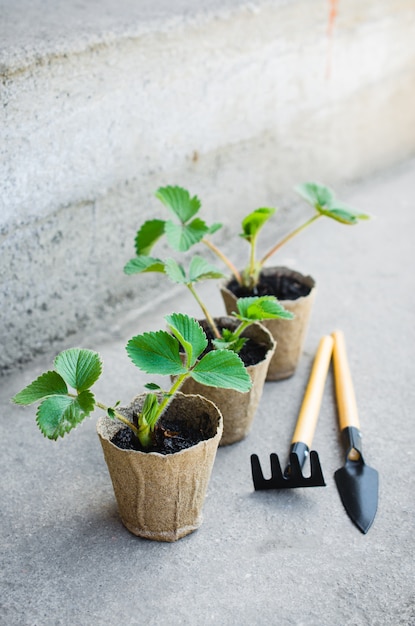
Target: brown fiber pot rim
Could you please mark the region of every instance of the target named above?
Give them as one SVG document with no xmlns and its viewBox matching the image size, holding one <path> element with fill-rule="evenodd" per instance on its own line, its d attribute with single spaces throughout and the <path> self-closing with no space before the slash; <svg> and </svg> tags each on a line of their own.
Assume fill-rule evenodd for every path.
<svg viewBox="0 0 415 626">
<path fill-rule="evenodd" d="M 282 303 L 286 302 L 287 303 L 299 301 L 309 297 L 316 290 L 316 281 L 311 275 L 307 275 L 285 266 L 264 267 L 259 275 L 273 275 L 280 272 L 282 275 L 291 276 L 296 279 L 302 284 L 310 288 L 310 293 L 295 299 L 278 299 L 278 301 Z M 229 277 L 220 282 L 220 288 L 227 291 L 236 301 L 239 298 L 229 289 L 228 285 L 233 281 L 234 277 Z"/>
<path fill-rule="evenodd" d="M 204 442 L 215 439 L 220 432 L 220 437 L 223 429 L 223 418 L 220 410 L 215 403 L 199 394 L 184 394 L 179 391 L 175 396 L 176 401 L 182 398 L 197 398 L 202 401 L 202 404 L 206 403 L 215 408 L 218 416 L 218 422 L 216 432 L 213 436 L 202 440 L 190 447 L 171 454 L 163 454 L 155 451 L 149 452 L 144 452 L 140 450 L 126 449 L 122 449 L 115 445 L 111 440 L 118 431 L 126 425 L 117 419 L 112 420 L 105 415 L 100 417 L 97 422 L 96 429 L 99 436 L 108 441 L 111 446 L 123 453 L 135 455 L 140 455 L 146 457 L 157 457 L 161 459 L 165 459 L 173 456 L 186 454 L 186 452 L 204 444 Z M 122 413 L 123 409 L 127 409 L 133 402 L 148 394 L 142 393 L 134 397 L 128 405 L 124 407 L 119 407 L 118 410 Z M 169 406 L 166 410 L 168 412 Z"/>
</svg>

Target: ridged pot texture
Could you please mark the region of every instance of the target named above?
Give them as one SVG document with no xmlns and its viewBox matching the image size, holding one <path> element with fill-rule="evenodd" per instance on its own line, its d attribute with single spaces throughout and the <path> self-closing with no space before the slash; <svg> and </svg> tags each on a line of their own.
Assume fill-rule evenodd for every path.
<svg viewBox="0 0 415 626">
<path fill-rule="evenodd" d="M 98 419 L 97 430 L 112 482 L 120 516 L 127 529 L 135 535 L 149 539 L 170 542 L 175 541 L 197 529 L 202 524 L 202 509 L 218 445 L 222 434 L 223 420 L 218 408 L 210 401 L 198 395 L 186 395 L 179 393 L 168 407 L 169 417 L 185 422 L 197 422 L 201 415 L 205 421 L 208 415 L 212 433 L 211 437 L 177 453 L 163 455 L 159 453 L 120 449 L 112 443 L 111 439 L 119 429 L 123 427 L 121 423 L 106 416 Z M 134 410 L 139 410 L 144 401 L 145 393 L 134 399 L 126 411 L 134 404 Z"/>
</svg>

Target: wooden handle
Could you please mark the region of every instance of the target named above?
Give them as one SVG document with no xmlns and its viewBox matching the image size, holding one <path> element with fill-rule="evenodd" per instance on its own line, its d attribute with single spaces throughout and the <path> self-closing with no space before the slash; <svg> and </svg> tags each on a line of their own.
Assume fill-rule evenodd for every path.
<svg viewBox="0 0 415 626">
<path fill-rule="evenodd" d="M 333 347 L 333 338 L 330 336 L 324 336 L 320 341 L 301 408 L 292 440 L 292 444 L 300 442 L 305 443 L 310 450 L 320 409 L 325 383 L 330 363 Z"/>
<path fill-rule="evenodd" d="M 336 331 L 331 334 L 334 340 L 333 356 L 335 384 L 338 410 L 340 431 L 347 427 L 353 427 L 360 428 L 357 406 L 350 370 L 347 358 L 346 348 L 344 336 L 342 331 Z"/>
</svg>

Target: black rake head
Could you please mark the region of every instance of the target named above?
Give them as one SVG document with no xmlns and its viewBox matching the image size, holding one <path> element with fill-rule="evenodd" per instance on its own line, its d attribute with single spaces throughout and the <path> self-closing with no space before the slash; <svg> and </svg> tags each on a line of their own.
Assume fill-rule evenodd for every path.
<svg viewBox="0 0 415 626">
<path fill-rule="evenodd" d="M 280 463 L 277 454 L 273 453 L 270 455 L 271 473 L 271 478 L 265 480 L 257 454 L 251 454 L 251 460 L 252 476 L 255 490 L 283 489 L 303 487 L 312 487 L 325 486 L 325 483 L 317 451 L 310 451 L 310 477 L 304 477 L 298 456 L 294 451 L 290 453 L 290 457 L 289 465 L 285 472 L 282 472 Z"/>
</svg>

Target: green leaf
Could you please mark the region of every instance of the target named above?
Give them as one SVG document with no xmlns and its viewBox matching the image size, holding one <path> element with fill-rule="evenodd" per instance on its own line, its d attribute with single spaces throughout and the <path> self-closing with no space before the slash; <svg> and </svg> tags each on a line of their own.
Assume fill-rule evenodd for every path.
<svg viewBox="0 0 415 626">
<path fill-rule="evenodd" d="M 115 408 L 119 406 L 120 405 L 120 401 L 118 401 L 112 406 L 114 407 L 108 407 L 107 410 L 107 414 L 111 419 L 115 419 L 116 417 L 116 415 Z"/>
<path fill-rule="evenodd" d="M 370 216 L 366 214 L 358 212 L 350 208 L 345 205 L 341 205 L 335 202 L 335 206 L 327 210 L 321 211 L 322 214 L 344 224 L 351 225 L 357 224 L 359 220 L 366 220 L 370 219 Z"/>
<path fill-rule="evenodd" d="M 43 398 L 54 395 L 65 395 L 68 391 L 66 383 L 58 373 L 54 371 L 48 371 L 40 376 L 34 381 L 18 393 L 12 398 L 12 402 L 22 405 L 29 405 Z"/>
<path fill-rule="evenodd" d="M 157 384 L 153 383 L 148 383 L 144 385 L 145 388 L 150 390 L 157 391 L 161 391 L 161 387 Z"/>
<path fill-rule="evenodd" d="M 318 183 L 304 183 L 296 187 L 296 191 L 322 215 L 329 217 L 341 223 L 349 225 L 357 224 L 359 220 L 367 220 L 371 217 L 364 213 L 358 212 L 344 204 L 337 201 L 333 191 L 329 188 L 319 184 Z"/>
<path fill-rule="evenodd" d="M 205 334 L 201 326 L 195 319 L 184 314 L 174 313 L 173 314 L 166 316 L 165 319 L 171 331 L 181 344 L 185 350 L 188 358 L 188 363 L 191 368 L 193 366 L 197 359 L 207 346 L 208 342 Z"/>
<path fill-rule="evenodd" d="M 158 400 L 155 394 L 149 393 L 145 398 L 141 414 L 141 419 L 144 418 L 150 429 L 153 429 L 158 420 L 159 406 Z M 139 427 L 140 425 L 140 417 L 139 420 Z"/>
<path fill-rule="evenodd" d="M 149 255 L 153 246 L 164 233 L 165 227 L 165 221 L 156 219 L 145 222 L 138 231 L 135 240 L 136 255 Z"/>
<path fill-rule="evenodd" d="M 222 337 L 219 339 L 213 339 L 212 342 L 216 349 L 225 349 L 234 351 L 238 354 L 245 344 L 248 339 L 243 337 L 239 337 L 232 332 L 228 329 L 222 329 Z"/>
<path fill-rule="evenodd" d="M 144 401 L 143 407 L 142 414 L 150 428 L 153 430 L 157 422 L 159 415 L 159 403 L 157 397 L 154 393 L 148 393 Z"/>
<path fill-rule="evenodd" d="M 209 279 L 214 279 L 223 278 L 226 276 L 213 265 L 209 263 L 203 258 L 197 255 L 195 255 L 191 260 L 189 270 L 189 282 L 194 283 L 202 280 Z"/>
<path fill-rule="evenodd" d="M 295 188 L 298 194 L 318 211 L 325 208 L 329 208 L 331 206 L 334 199 L 334 192 L 328 187 L 312 182 L 307 182 L 299 185 Z"/>
<path fill-rule="evenodd" d="M 124 274 L 130 275 L 147 272 L 159 272 L 164 273 L 165 269 L 163 261 L 159 259 L 143 255 L 141 255 L 132 259 L 125 265 L 124 270 Z"/>
<path fill-rule="evenodd" d="M 170 280 L 175 283 L 180 284 L 187 284 L 188 282 L 185 271 L 182 265 L 177 262 L 172 258 L 168 258 L 165 262 L 165 271 Z"/>
<path fill-rule="evenodd" d="M 178 186 L 167 186 L 165 187 L 159 188 L 155 195 L 163 204 L 169 208 L 174 215 L 183 223 L 187 222 L 190 219 L 200 210 L 201 203 L 197 196 L 191 197 L 188 191 Z"/>
<path fill-rule="evenodd" d="M 176 338 L 165 331 L 158 331 L 156 332 L 149 332 L 136 336 L 129 340 L 126 348 L 129 356 L 134 364 L 144 372 L 163 375 L 175 375 L 185 373 L 186 369 L 182 362 L 179 352 L 179 343 Z"/>
<path fill-rule="evenodd" d="M 240 392 L 248 392 L 252 384 L 250 377 L 245 368 L 242 361 L 235 352 L 227 350 L 213 350 L 207 354 L 199 361 L 191 372 L 191 376 L 198 382 L 204 385 L 222 388 L 233 389 Z"/>
<path fill-rule="evenodd" d="M 263 226 L 270 218 L 274 214 L 276 210 L 275 208 L 264 208 L 266 207 L 257 209 L 244 218 L 242 222 L 242 227 L 243 231 L 240 236 L 250 242 L 255 238 L 260 230 Z"/>
<path fill-rule="evenodd" d="M 234 314 L 236 318 L 242 321 L 259 321 L 267 319 L 291 319 L 295 316 L 283 307 L 274 296 L 262 296 L 258 297 L 251 297 L 239 298 L 237 301 L 238 314 Z"/>
<path fill-rule="evenodd" d="M 98 379 L 102 372 L 102 362 L 99 354 L 90 350 L 76 348 L 62 351 L 55 359 L 54 363 L 56 371 L 60 374 L 67 384 L 71 386 L 79 392 L 89 389 Z"/>
<path fill-rule="evenodd" d="M 214 224 L 209 227 L 208 226 L 208 230 L 207 234 L 213 234 L 223 227 L 222 223 L 214 223 Z"/>
<path fill-rule="evenodd" d="M 196 218 L 188 224 L 176 224 L 170 220 L 165 223 L 165 231 L 169 245 L 175 250 L 183 252 L 187 251 L 193 245 L 201 241 L 206 234 L 208 234 L 209 230 L 205 222 L 198 218 Z"/>
<path fill-rule="evenodd" d="M 41 403 L 37 411 L 37 423 L 44 436 L 55 441 L 58 437 L 62 437 L 76 426 L 93 411 L 95 404 L 95 400 L 93 394 L 89 391 L 84 391 L 75 398 L 72 398 L 66 395 L 59 396 L 59 395 L 48 397 Z"/>
</svg>

